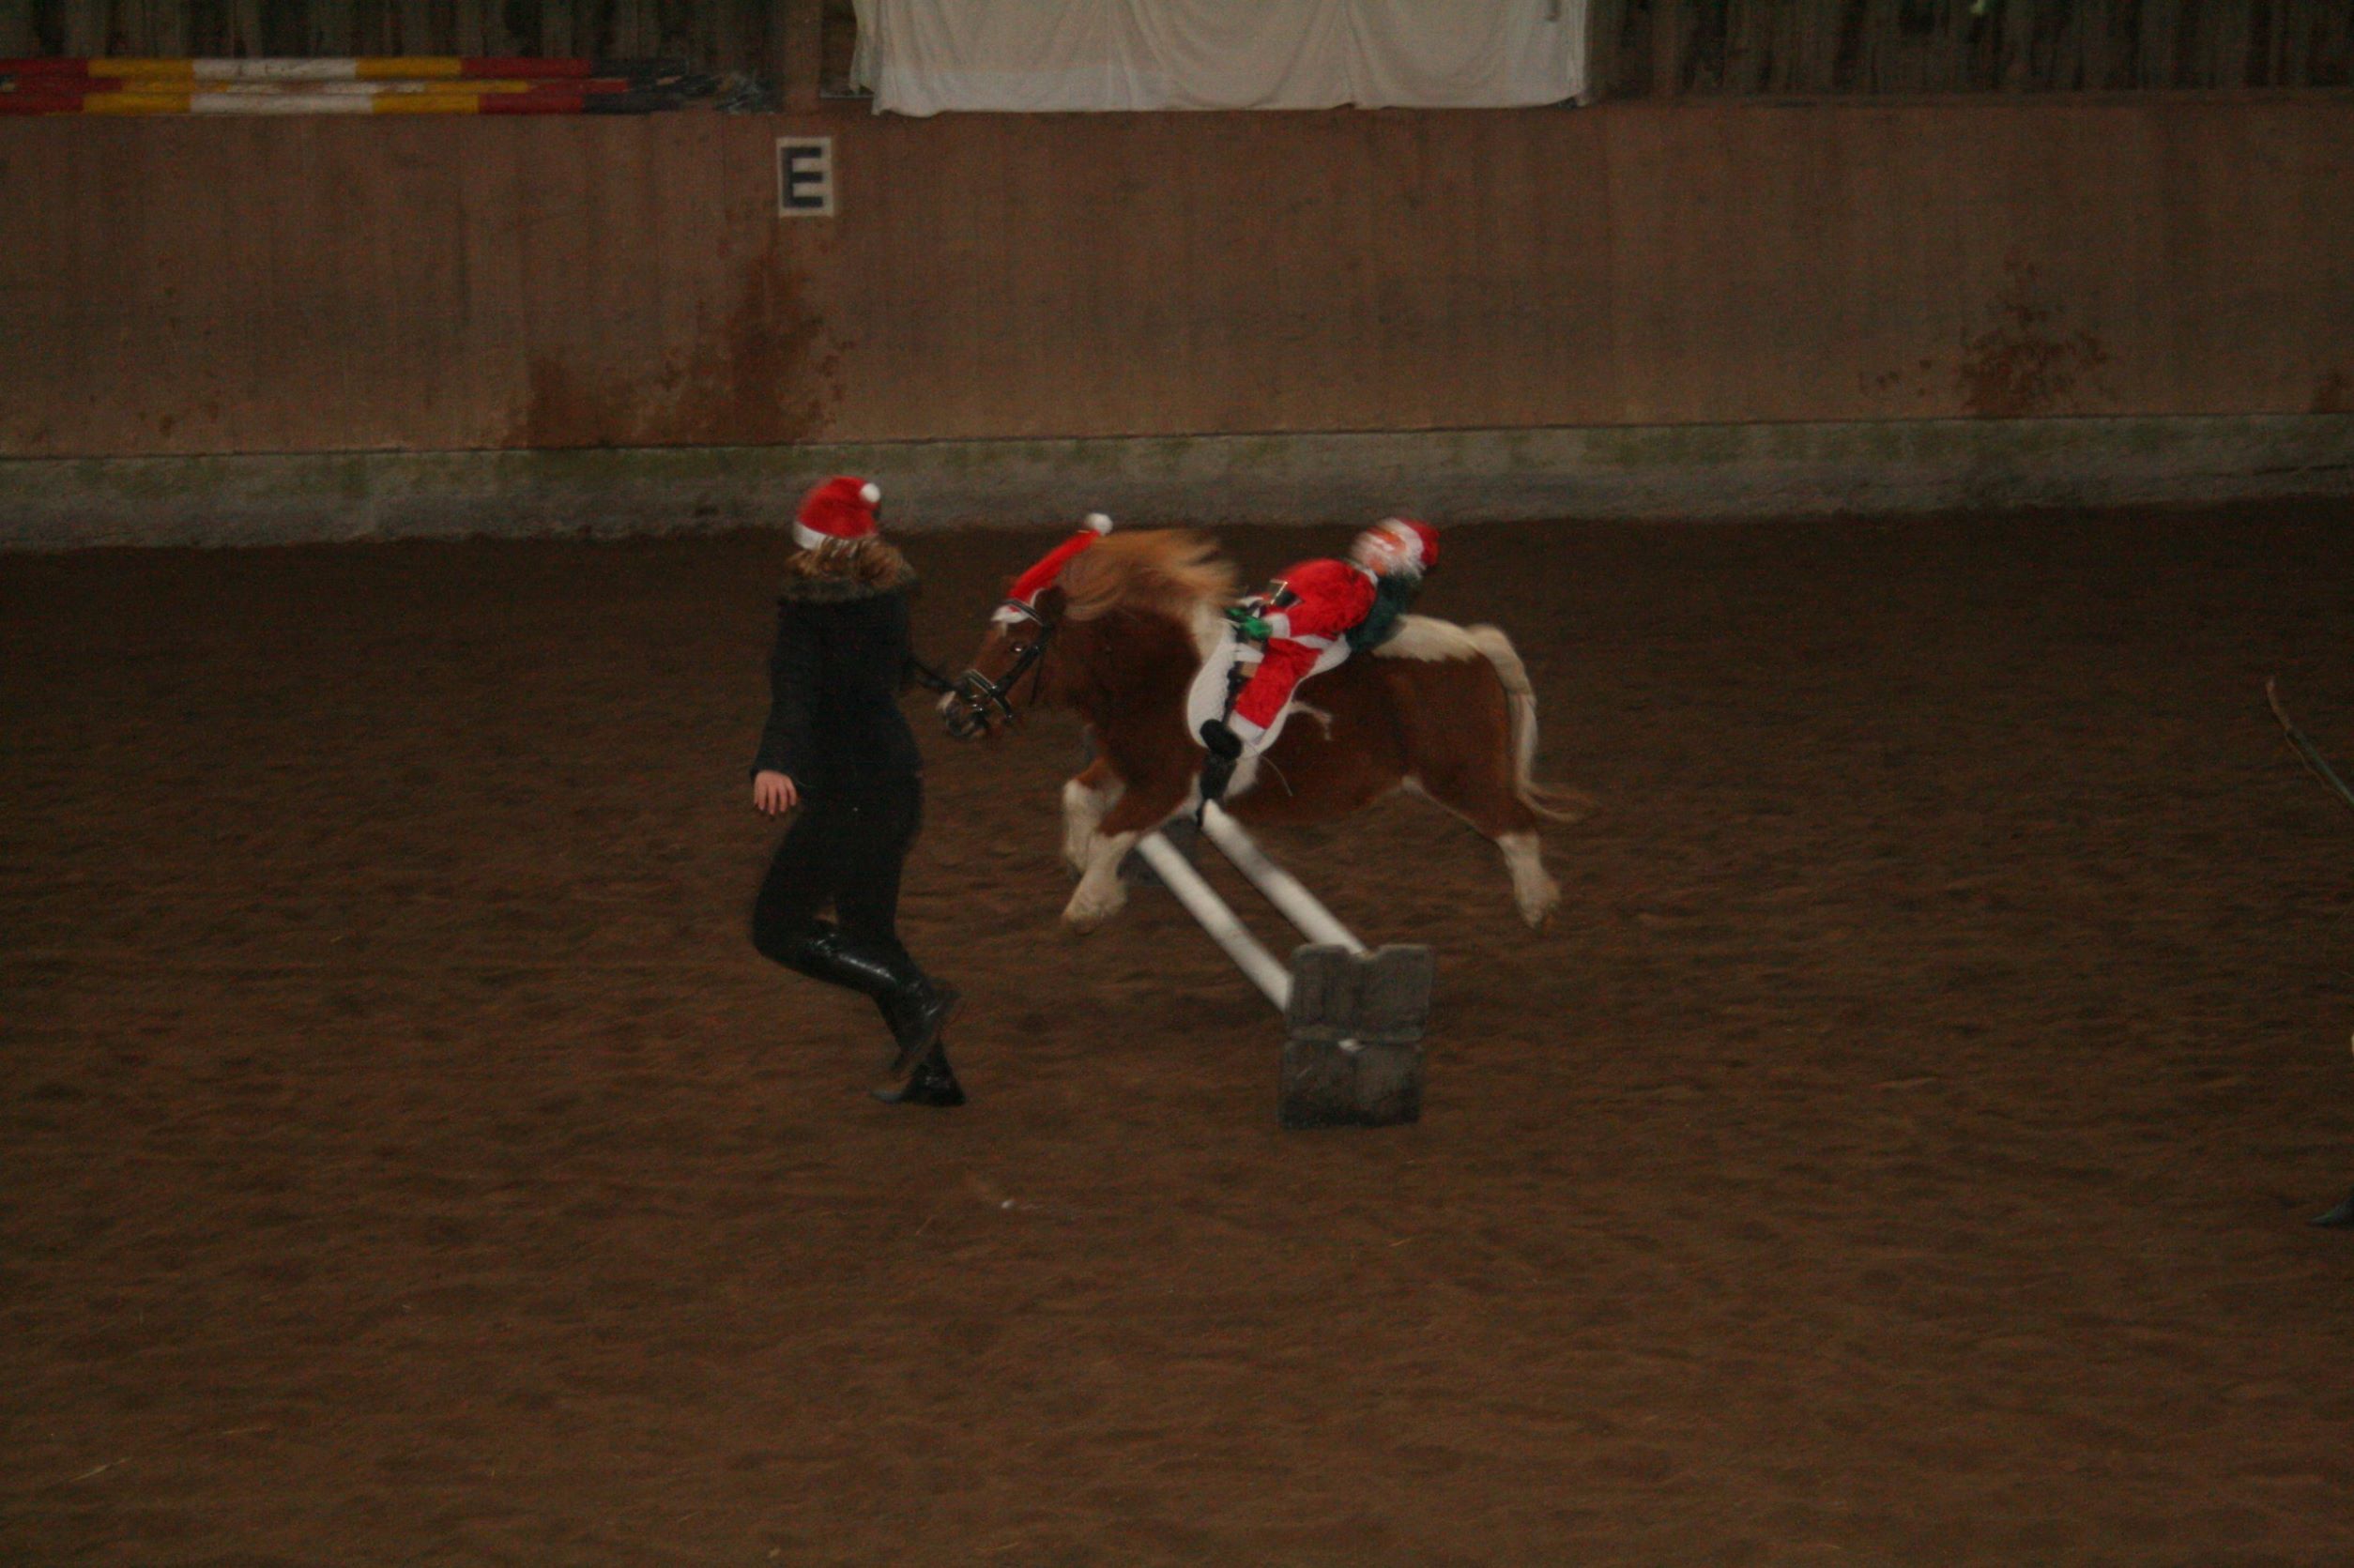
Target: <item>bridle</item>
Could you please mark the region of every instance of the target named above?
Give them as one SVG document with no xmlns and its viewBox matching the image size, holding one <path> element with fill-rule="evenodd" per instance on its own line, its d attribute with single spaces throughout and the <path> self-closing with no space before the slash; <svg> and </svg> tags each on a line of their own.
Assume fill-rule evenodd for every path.
<svg viewBox="0 0 2354 1568">
<path fill-rule="evenodd" d="M 1036 637 L 1018 649 L 1005 673 L 994 682 L 975 668 L 968 668 L 955 683 L 955 695 L 986 728 L 993 722 L 1014 723 L 1017 716 L 1014 704 L 1016 690 L 1026 676 L 1032 678 L 1030 705 L 1037 704 L 1043 681 L 1042 661 L 1060 623 L 1047 619 L 1031 603 L 1009 598 L 999 606 L 1039 629 Z"/>
</svg>

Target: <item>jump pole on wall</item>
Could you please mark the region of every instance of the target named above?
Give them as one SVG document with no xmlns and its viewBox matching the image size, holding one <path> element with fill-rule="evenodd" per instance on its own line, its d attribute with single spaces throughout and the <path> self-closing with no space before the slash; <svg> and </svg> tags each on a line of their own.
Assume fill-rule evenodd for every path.
<svg viewBox="0 0 2354 1568">
<path fill-rule="evenodd" d="M 1434 972 L 1433 953 L 1426 944 L 1395 944 L 1370 951 L 1305 886 L 1274 862 L 1221 807 L 1213 803 L 1202 814 L 1203 835 L 1309 940 L 1294 950 L 1288 968 L 1265 948 L 1177 848 L 1158 830 L 1141 836 L 1136 850 L 1190 914 L 1286 1019 L 1289 1035 L 1283 1056 L 1279 1115 L 1285 1127 L 1397 1124 L 1419 1119 L 1424 1065 L 1423 1040 Z"/>
</svg>

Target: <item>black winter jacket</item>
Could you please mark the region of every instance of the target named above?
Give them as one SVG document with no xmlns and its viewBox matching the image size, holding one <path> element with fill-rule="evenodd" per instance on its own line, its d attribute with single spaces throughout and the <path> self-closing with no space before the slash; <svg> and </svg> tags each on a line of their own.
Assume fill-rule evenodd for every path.
<svg viewBox="0 0 2354 1568">
<path fill-rule="evenodd" d="M 771 662 L 772 706 L 753 769 L 783 772 L 813 799 L 840 791 L 859 796 L 894 783 L 912 783 L 920 777 L 920 755 L 897 698 L 912 669 L 908 601 L 912 578 L 884 587 L 832 579 L 790 580 L 780 596 L 777 636 Z"/>
</svg>

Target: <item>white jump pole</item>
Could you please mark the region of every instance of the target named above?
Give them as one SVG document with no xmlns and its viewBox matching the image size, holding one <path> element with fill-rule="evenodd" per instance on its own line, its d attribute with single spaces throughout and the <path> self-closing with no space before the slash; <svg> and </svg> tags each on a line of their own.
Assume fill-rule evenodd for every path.
<svg viewBox="0 0 2354 1568">
<path fill-rule="evenodd" d="M 1140 835 L 1135 849 L 1204 930 L 1286 1018 L 1290 1037 L 1282 1058 L 1280 1117 L 1284 1127 L 1381 1126 L 1418 1120 L 1422 1100 L 1423 1033 L 1429 1012 L 1433 964 L 1427 945 L 1389 946 L 1371 953 L 1312 893 L 1262 852 L 1244 829 L 1214 802 L 1200 815 L 1202 832 L 1307 940 L 1286 966 L 1276 959 L 1179 850 L 1158 830 Z"/>
<path fill-rule="evenodd" d="M 1219 804 L 1210 804 L 1202 814 L 1202 829 L 1217 848 L 1311 942 L 1338 946 L 1353 953 L 1362 954 L 1368 951 L 1301 882 L 1268 858 L 1246 832 Z"/>
<path fill-rule="evenodd" d="M 1287 967 L 1276 960 L 1245 925 L 1227 904 L 1173 845 L 1157 830 L 1140 836 L 1135 847 L 1169 889 L 1279 1012 L 1289 1009 L 1292 982 Z"/>
</svg>

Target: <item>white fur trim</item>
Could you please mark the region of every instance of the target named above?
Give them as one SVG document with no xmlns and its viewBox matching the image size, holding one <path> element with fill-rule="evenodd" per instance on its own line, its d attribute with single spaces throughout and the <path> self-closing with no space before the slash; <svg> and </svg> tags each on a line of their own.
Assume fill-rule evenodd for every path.
<svg viewBox="0 0 2354 1568">
<path fill-rule="evenodd" d="M 881 493 L 879 486 L 870 480 L 863 484 L 860 494 L 863 500 L 869 506 L 879 505 L 881 499 Z"/>
<path fill-rule="evenodd" d="M 820 534 L 796 520 L 792 525 L 792 534 L 797 543 L 804 550 L 815 550 L 826 543 L 830 536 Z"/>
<path fill-rule="evenodd" d="M 1112 520 L 1107 514 L 1100 512 L 1091 512 L 1083 519 L 1083 526 L 1099 536 L 1108 534 L 1113 527 Z"/>
</svg>

